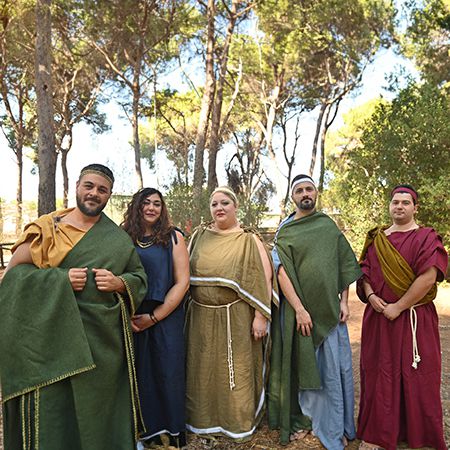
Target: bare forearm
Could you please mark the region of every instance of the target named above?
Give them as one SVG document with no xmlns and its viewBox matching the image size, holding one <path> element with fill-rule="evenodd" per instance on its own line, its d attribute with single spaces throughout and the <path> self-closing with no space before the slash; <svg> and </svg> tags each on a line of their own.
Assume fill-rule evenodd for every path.
<svg viewBox="0 0 450 450">
<path fill-rule="evenodd" d="M 343 303 L 348 304 L 348 300 L 349 288 L 347 287 L 341 292 L 340 299 L 341 303 Z"/>
<path fill-rule="evenodd" d="M 363 287 L 366 298 L 371 294 L 375 291 L 374 290 L 366 279 L 364 279 L 362 283 L 363 283 Z"/>
<path fill-rule="evenodd" d="M 422 274 L 416 278 L 407 291 L 397 302 L 398 306 L 403 310 L 405 310 L 418 303 L 419 303 L 431 288 L 436 281 L 437 273 L 437 269 L 433 267 Z"/>
<path fill-rule="evenodd" d="M 283 268 L 284 267 L 280 267 L 278 276 L 278 280 L 280 285 L 281 290 L 282 290 L 285 297 L 294 310 L 296 311 L 305 309 L 292 284 L 292 283 Z"/>
<path fill-rule="evenodd" d="M 303 336 L 310 336 L 312 331 L 313 323 L 310 315 L 303 305 L 300 298 L 297 294 L 293 285 L 283 267 L 281 266 L 279 269 L 279 278 L 280 286 L 283 292 L 283 293 L 295 312 L 296 324 L 296 329 L 301 332 Z"/>
<path fill-rule="evenodd" d="M 177 283 L 167 293 L 164 301 L 161 305 L 157 306 L 153 312 L 158 321 L 162 320 L 171 314 L 179 305 L 183 299 L 188 287 L 188 283 Z"/>
</svg>

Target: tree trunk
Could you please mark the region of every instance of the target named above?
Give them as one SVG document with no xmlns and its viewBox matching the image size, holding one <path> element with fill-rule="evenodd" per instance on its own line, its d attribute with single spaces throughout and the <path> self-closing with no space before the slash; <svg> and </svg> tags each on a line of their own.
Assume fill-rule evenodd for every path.
<svg viewBox="0 0 450 450">
<path fill-rule="evenodd" d="M 57 156 L 55 150 L 55 144 L 52 79 L 51 56 L 51 0 L 37 0 L 35 12 L 36 16 L 35 74 L 36 82 L 36 92 L 38 127 L 38 153 L 39 181 L 38 204 L 38 214 L 41 215 L 55 210 L 56 204 L 56 198 L 55 179 Z"/>
<path fill-rule="evenodd" d="M 207 36 L 206 69 L 206 74 L 205 87 L 203 95 L 196 139 L 194 168 L 193 191 L 194 208 L 193 221 L 193 225 L 198 225 L 201 220 L 200 213 L 201 209 L 203 178 L 204 180 L 204 169 L 203 165 L 209 119 L 214 96 L 215 85 L 214 70 L 214 36 L 215 4 L 215 0 L 208 0 L 207 13 L 207 19 L 208 23 Z"/>
<path fill-rule="evenodd" d="M 208 184 L 208 193 L 211 193 L 217 186 L 217 175 L 216 170 L 217 158 L 217 154 L 220 148 L 221 138 L 220 134 L 221 124 L 221 117 L 223 101 L 223 94 L 229 54 L 229 49 L 237 17 L 236 15 L 238 0 L 233 0 L 232 2 L 229 21 L 225 40 L 220 59 L 220 65 L 219 78 L 217 84 L 215 97 L 212 110 L 211 128 L 209 146 Z"/>
<path fill-rule="evenodd" d="M 135 84 L 135 88 L 133 90 L 133 96 L 132 117 L 131 121 L 132 123 L 133 141 L 133 145 L 135 160 L 135 169 L 138 185 L 138 189 L 141 189 L 143 186 L 143 180 L 141 166 L 141 152 L 139 134 L 139 101 L 140 97 L 139 88 L 139 84 Z"/>
<path fill-rule="evenodd" d="M 273 149 L 273 130 L 275 122 L 277 105 L 280 93 L 280 86 L 276 86 L 273 91 L 271 98 L 272 100 L 269 108 L 269 112 L 267 116 L 266 135 L 266 144 L 269 155 L 275 160 L 275 155 Z"/>
<path fill-rule="evenodd" d="M 270 158 L 273 163 L 275 169 L 274 174 L 278 203 L 281 210 L 283 207 L 284 198 L 282 193 L 285 185 L 285 179 L 280 168 L 276 155 L 273 148 L 273 131 L 276 121 L 277 111 L 282 104 L 281 97 L 285 89 L 284 77 L 285 73 L 283 68 L 279 71 L 276 65 L 273 69 L 273 74 L 275 82 L 274 86 L 269 97 L 267 97 L 264 88 L 262 93 L 265 108 L 269 105 L 268 112 L 266 108 L 265 119 L 265 126 L 259 120 L 259 124 L 264 134 L 268 153 Z"/>
<path fill-rule="evenodd" d="M 317 155 L 317 151 L 319 143 L 320 133 L 322 127 L 323 119 L 324 114 L 327 107 L 327 103 L 325 100 L 321 105 L 318 119 L 317 119 L 315 135 L 312 150 L 311 156 L 311 160 L 309 172 L 309 176 L 313 176 Z"/>
<path fill-rule="evenodd" d="M 299 130 L 300 120 L 300 115 L 298 115 L 297 118 L 294 139 L 294 144 L 291 156 L 289 157 L 287 153 L 287 122 L 283 119 L 281 126 L 283 133 L 283 152 L 286 163 L 288 168 L 287 183 L 286 192 L 281 209 L 281 212 L 283 217 L 287 215 L 286 207 L 288 203 L 291 193 L 290 187 L 293 169 L 296 157 L 297 147 L 298 149 L 298 143 L 300 136 Z"/>
<path fill-rule="evenodd" d="M 329 127 L 328 120 L 331 110 L 332 104 L 327 104 L 326 110 L 323 117 L 323 121 L 324 125 L 322 128 L 320 139 L 320 173 L 318 189 L 319 193 L 323 192 L 324 179 L 325 167 L 325 147 L 326 135 Z"/>
<path fill-rule="evenodd" d="M 61 167 L 63 178 L 63 206 L 64 208 L 68 208 L 68 198 L 69 184 L 69 180 L 67 166 L 67 161 L 68 153 L 70 149 L 62 149 L 61 147 L 60 151 L 61 155 Z"/>
<path fill-rule="evenodd" d="M 22 230 L 23 214 L 23 147 L 22 142 L 19 142 L 16 152 L 17 169 L 18 175 L 16 193 L 16 224 L 15 229 L 16 237 L 20 235 Z"/>
</svg>

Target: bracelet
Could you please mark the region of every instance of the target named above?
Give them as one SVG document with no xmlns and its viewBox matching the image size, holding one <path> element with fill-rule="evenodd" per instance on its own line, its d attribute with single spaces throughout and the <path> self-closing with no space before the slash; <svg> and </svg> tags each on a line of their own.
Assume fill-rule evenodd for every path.
<svg viewBox="0 0 450 450">
<path fill-rule="evenodd" d="M 152 314 L 151 312 L 150 317 L 154 324 L 156 324 L 160 321 L 158 321 L 153 313 Z"/>
<path fill-rule="evenodd" d="M 370 296 L 375 295 L 375 292 L 373 292 L 369 294 L 366 298 L 367 302 L 369 300 Z"/>
</svg>

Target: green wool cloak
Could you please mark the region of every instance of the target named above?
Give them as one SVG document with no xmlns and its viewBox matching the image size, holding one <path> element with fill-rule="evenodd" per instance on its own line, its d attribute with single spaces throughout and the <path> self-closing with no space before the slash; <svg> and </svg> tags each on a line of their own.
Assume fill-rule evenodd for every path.
<svg viewBox="0 0 450 450">
<path fill-rule="evenodd" d="M 300 429 L 310 429 L 310 419 L 303 416 L 298 404 L 298 390 L 303 389 L 321 389 L 321 380 L 314 352 L 327 336 L 339 324 L 340 308 L 340 293 L 362 275 L 354 254 L 349 244 L 332 219 L 319 211 L 306 217 L 288 222 L 281 227 L 276 237 L 276 248 L 282 264 L 305 308 L 311 316 L 313 322 L 312 335 L 308 337 L 296 331 L 295 311 L 285 299 L 279 311 L 275 311 L 272 330 L 272 351 L 268 406 L 269 412 L 269 424 L 271 428 L 280 428 L 280 439 L 283 444 L 289 442 L 289 434 Z"/>
<path fill-rule="evenodd" d="M 137 395 L 133 362 L 132 339 L 129 323 L 129 313 L 136 309 L 146 292 L 146 276 L 129 236 L 103 214 L 100 219 L 73 248 L 58 267 L 43 269 L 27 264 L 16 266 L 7 272 L 0 286 L 0 373 L 3 399 L 5 449 L 12 450 L 27 448 L 47 450 L 71 449 L 75 450 L 134 449 L 138 419 Z M 92 268 L 105 268 L 120 276 L 127 288 L 127 295 L 97 291 Z M 74 292 L 68 279 L 68 270 L 73 267 L 88 267 L 88 281 L 82 292 Z"/>
</svg>

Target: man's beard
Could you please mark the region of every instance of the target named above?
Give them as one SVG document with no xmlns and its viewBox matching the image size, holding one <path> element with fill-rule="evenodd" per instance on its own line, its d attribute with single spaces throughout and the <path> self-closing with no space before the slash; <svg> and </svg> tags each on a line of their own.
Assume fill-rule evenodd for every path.
<svg viewBox="0 0 450 450">
<path fill-rule="evenodd" d="M 104 204 L 98 203 L 100 204 L 96 207 L 90 208 L 86 206 L 85 205 L 80 196 L 77 193 L 76 198 L 76 200 L 77 206 L 81 212 L 87 216 L 91 217 L 95 217 L 99 215 L 102 211 L 106 205 L 106 203 Z M 94 197 L 89 200 L 93 201 L 97 201 Z"/>
<path fill-rule="evenodd" d="M 305 211 L 309 211 L 314 209 L 316 205 L 316 201 L 313 199 L 307 198 L 309 199 L 302 199 L 300 202 L 296 203 L 297 207 L 301 210 Z"/>
</svg>

